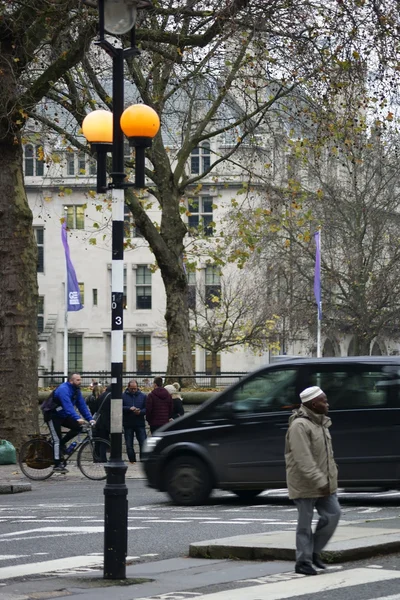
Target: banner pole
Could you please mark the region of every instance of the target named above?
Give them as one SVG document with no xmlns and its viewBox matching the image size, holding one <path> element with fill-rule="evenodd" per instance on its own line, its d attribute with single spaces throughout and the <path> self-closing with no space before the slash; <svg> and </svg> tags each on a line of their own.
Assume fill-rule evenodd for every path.
<svg viewBox="0 0 400 600">
<path fill-rule="evenodd" d="M 67 266 L 67 262 L 65 259 L 65 271 L 64 308 L 64 351 L 63 355 L 64 361 L 64 381 L 68 381 L 68 279 Z"/>
</svg>

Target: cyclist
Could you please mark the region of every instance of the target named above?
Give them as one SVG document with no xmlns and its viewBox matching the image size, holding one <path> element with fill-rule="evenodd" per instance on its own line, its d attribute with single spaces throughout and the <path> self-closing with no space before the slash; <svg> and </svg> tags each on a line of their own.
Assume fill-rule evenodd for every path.
<svg viewBox="0 0 400 600">
<path fill-rule="evenodd" d="M 82 431 L 82 425 L 88 420 L 92 426 L 95 423 L 83 397 L 80 389 L 81 381 L 81 375 L 74 373 L 69 376 L 68 380 L 59 386 L 54 393 L 53 407 L 49 413 L 49 417 L 47 422 L 53 442 L 54 472 L 61 473 L 66 473 L 68 472 L 62 459 L 62 452 L 65 452 L 66 443 Z M 70 430 L 62 438 L 61 429 L 63 427 Z M 80 416 L 75 410 L 78 409 Z"/>
</svg>

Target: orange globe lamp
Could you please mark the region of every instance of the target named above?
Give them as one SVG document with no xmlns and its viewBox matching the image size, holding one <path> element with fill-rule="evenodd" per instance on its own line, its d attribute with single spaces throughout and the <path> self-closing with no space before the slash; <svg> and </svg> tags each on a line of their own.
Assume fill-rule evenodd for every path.
<svg viewBox="0 0 400 600">
<path fill-rule="evenodd" d="M 142 104 L 136 104 L 127 108 L 123 113 L 120 120 L 121 129 L 129 140 L 131 146 L 135 146 L 135 187 L 142 188 L 145 186 L 145 148 L 151 146 L 152 140 L 158 132 L 160 128 L 160 120 L 156 111 L 149 106 Z"/>
<path fill-rule="evenodd" d="M 82 130 L 85 137 L 91 145 L 91 149 L 97 154 L 97 193 L 103 193 L 107 191 L 107 175 L 106 171 L 107 153 L 112 152 L 113 132 L 113 114 L 108 111 L 99 109 L 88 114 L 82 122 Z"/>
<path fill-rule="evenodd" d="M 113 138 L 113 113 L 102 109 L 96 110 L 88 114 L 82 122 L 82 130 L 85 137 L 89 143 L 103 143 L 112 144 Z"/>
<path fill-rule="evenodd" d="M 135 104 L 127 108 L 122 114 L 120 122 L 122 130 L 128 139 L 133 140 L 136 138 L 148 138 L 153 139 L 159 130 L 160 126 L 160 120 L 158 115 L 154 109 L 149 106 L 142 104 Z"/>
</svg>

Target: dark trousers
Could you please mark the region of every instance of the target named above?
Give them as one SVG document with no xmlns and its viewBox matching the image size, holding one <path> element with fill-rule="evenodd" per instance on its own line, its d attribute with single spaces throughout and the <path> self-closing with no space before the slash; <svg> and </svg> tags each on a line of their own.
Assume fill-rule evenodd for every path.
<svg viewBox="0 0 400 600">
<path fill-rule="evenodd" d="M 100 442 L 96 442 L 94 450 L 94 461 L 96 462 L 107 463 L 107 452 L 108 446 L 105 444 Z M 94 436 L 105 440 L 109 441 L 110 432 L 108 430 L 96 427 L 94 431 Z"/>
<path fill-rule="evenodd" d="M 145 426 L 137 427 L 124 427 L 124 432 L 126 445 L 126 449 L 128 456 L 129 462 L 136 462 L 136 456 L 134 448 L 134 437 L 136 436 L 137 441 L 139 445 L 140 451 L 140 456 L 141 458 L 143 444 L 147 436 L 146 433 Z"/>
<path fill-rule="evenodd" d="M 77 435 L 82 432 L 82 426 L 74 419 L 72 417 L 60 418 L 55 415 L 54 414 L 47 423 L 53 442 L 53 454 L 55 465 L 58 466 L 61 462 L 61 452 L 64 450 L 66 443 Z M 69 429 L 69 430 L 63 437 L 61 432 L 62 427 Z"/>
</svg>

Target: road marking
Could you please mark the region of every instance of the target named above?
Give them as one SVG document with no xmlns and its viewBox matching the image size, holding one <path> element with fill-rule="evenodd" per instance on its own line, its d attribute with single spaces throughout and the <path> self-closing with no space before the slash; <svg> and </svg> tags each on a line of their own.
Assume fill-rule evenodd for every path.
<svg viewBox="0 0 400 600">
<path fill-rule="evenodd" d="M 0 539 L 8 538 L 15 536 L 20 536 L 33 533 L 68 533 L 72 534 L 91 533 L 102 533 L 104 530 L 104 526 L 75 526 L 73 527 L 46 527 L 26 530 L 15 532 L 6 533 L 0 535 Z M 147 527 L 128 527 L 128 530 L 144 529 Z"/>
<path fill-rule="evenodd" d="M 338 589 L 400 578 L 400 571 L 388 570 L 382 570 L 363 568 L 357 568 L 333 573 L 321 574 L 315 577 L 310 577 L 299 575 L 294 579 L 267 584 L 265 584 L 221 592 L 200 596 L 197 600 L 283 600 L 287 598 L 306 596 Z M 399 596 L 395 596 L 392 600 L 398 600 Z"/>
<path fill-rule="evenodd" d="M 219 524 L 238 525 L 249 525 L 249 522 L 247 521 L 243 521 L 234 520 L 230 521 L 203 521 L 198 524 Z"/>
<path fill-rule="evenodd" d="M 183 591 L 185 592 L 171 592 L 157 595 L 145 598 L 139 600 L 188 600 L 194 598 L 198 598 L 202 597 L 200 593 L 193 592 L 189 592 Z"/>
<path fill-rule="evenodd" d="M 29 554 L 27 555 L 0 555 L 0 560 L 9 560 L 13 559 L 22 558 L 29 556 L 31 556 Z"/>
<path fill-rule="evenodd" d="M 101 566 L 102 561 L 99 560 L 99 557 L 87 556 L 76 556 L 66 558 L 19 565 L 0 568 L 0 580 L 9 579 L 30 575 L 45 573 L 80 567 L 85 567 L 98 565 Z"/>
</svg>

